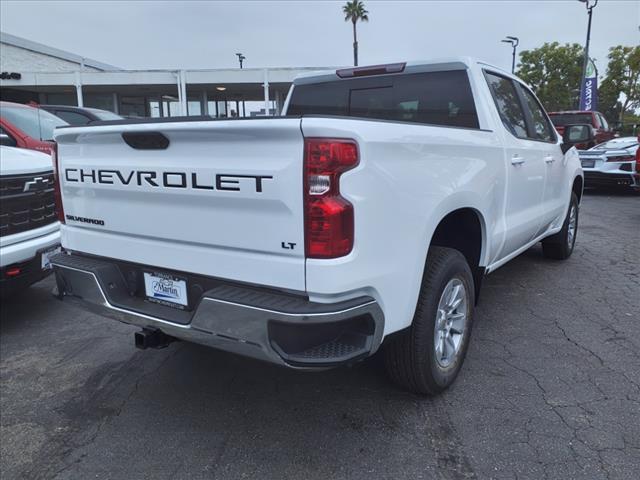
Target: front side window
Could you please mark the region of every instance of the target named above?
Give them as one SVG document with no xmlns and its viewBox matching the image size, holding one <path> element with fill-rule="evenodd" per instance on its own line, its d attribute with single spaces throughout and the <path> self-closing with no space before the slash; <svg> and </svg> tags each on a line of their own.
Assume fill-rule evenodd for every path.
<svg viewBox="0 0 640 480">
<path fill-rule="evenodd" d="M 603 115 L 599 114 L 600 123 L 603 129 L 603 130 L 608 131 L 610 130 L 609 127 L 608 123 L 604 117 Z"/>
<path fill-rule="evenodd" d="M 5 139 L 3 145 L 8 146 L 13 146 L 13 147 L 17 146 L 17 142 L 16 141 L 4 128 L 0 127 L 0 135 L 6 135 L 6 141 Z"/>
<path fill-rule="evenodd" d="M 551 142 L 555 142 L 556 138 L 552 128 L 543 109 L 537 100 L 527 88 L 520 86 L 521 90 L 523 93 L 527 107 L 531 114 L 532 130 L 530 137 L 531 139 Z"/>
<path fill-rule="evenodd" d="M 497 108 L 503 123 L 508 130 L 515 136 L 521 138 L 525 138 L 528 136 L 524 112 L 520 102 L 513 82 L 509 79 L 489 72 L 485 72 L 485 76 Z"/>
<path fill-rule="evenodd" d="M 377 76 L 338 80 L 324 83 L 305 85 L 298 85 L 294 87 L 287 115 L 334 115 L 408 122 L 432 125 L 471 128 L 478 129 L 479 125 L 476 109 L 467 74 L 464 70 Z"/>
<path fill-rule="evenodd" d="M 53 140 L 53 130 L 59 126 L 66 126 L 68 123 L 47 111 L 36 108 L 28 107 L 3 106 L 0 110 L 0 116 L 27 135 L 37 140 Z"/>
</svg>

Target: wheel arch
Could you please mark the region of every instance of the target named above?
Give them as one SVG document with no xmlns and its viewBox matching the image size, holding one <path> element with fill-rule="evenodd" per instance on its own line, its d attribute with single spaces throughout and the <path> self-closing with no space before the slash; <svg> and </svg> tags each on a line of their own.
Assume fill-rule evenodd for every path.
<svg viewBox="0 0 640 480">
<path fill-rule="evenodd" d="M 452 248 L 458 250 L 465 256 L 473 274 L 474 280 L 476 302 L 478 301 L 482 279 L 485 273 L 486 259 L 488 252 L 487 230 L 485 217 L 478 208 L 470 207 L 460 207 L 449 211 L 445 214 L 441 215 L 429 239 L 429 247 L 436 246 Z"/>
<path fill-rule="evenodd" d="M 578 204 L 580 204 L 582 198 L 584 186 L 584 180 L 582 176 L 581 175 L 577 175 L 574 179 L 572 185 L 572 192 L 575 193 L 578 199 Z"/>
</svg>

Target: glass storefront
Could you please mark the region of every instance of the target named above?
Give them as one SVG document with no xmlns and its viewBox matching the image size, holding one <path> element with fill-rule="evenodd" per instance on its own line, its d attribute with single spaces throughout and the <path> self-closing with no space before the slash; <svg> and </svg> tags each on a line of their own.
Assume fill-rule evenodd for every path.
<svg viewBox="0 0 640 480">
<path fill-rule="evenodd" d="M 101 94 L 93 93 L 84 93 L 83 96 L 83 100 L 84 106 L 94 108 L 115 112 L 114 97 L 112 93 Z"/>
<path fill-rule="evenodd" d="M 127 95 L 122 94 L 85 92 L 83 96 L 84 106 L 117 112 L 124 117 L 133 118 L 147 117 L 156 118 L 182 116 L 181 109 L 177 94 Z M 204 109 L 202 90 L 188 95 L 186 116 L 200 116 L 206 114 L 215 118 L 231 118 L 249 116 L 252 109 L 256 106 L 262 107 L 264 102 L 256 101 L 245 101 L 225 98 L 219 91 L 208 91 L 207 110 Z M 73 106 L 77 105 L 77 97 L 75 93 L 48 93 L 45 101 L 50 104 L 67 105 Z M 117 109 L 114 102 L 118 101 Z M 244 106 L 246 113 L 242 112 Z"/>
</svg>

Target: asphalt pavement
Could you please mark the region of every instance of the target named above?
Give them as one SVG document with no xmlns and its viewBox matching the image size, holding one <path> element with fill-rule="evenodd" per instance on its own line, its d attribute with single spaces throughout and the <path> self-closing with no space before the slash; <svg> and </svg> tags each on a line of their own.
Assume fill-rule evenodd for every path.
<svg viewBox="0 0 640 480">
<path fill-rule="evenodd" d="M 583 199 L 577 244 L 573 256 L 565 262 L 545 260 L 538 245 L 485 279 L 468 357 L 455 385 L 438 398 L 423 398 L 398 389 L 388 381 L 377 357 L 353 367 L 317 373 L 291 371 L 180 341 L 163 350 L 139 351 L 133 347 L 133 328 L 71 307 L 50 297 L 51 277 L 1 305 L 0 327 L 0 478 L 5 479 L 284 479 L 468 479 L 638 479 L 640 470 L 640 196 L 615 193 L 587 193 Z"/>
</svg>

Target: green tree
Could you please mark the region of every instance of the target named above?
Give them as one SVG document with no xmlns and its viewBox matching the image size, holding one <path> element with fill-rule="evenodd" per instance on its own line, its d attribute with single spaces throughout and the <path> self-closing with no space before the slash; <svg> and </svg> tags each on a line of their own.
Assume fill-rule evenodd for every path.
<svg viewBox="0 0 640 480">
<path fill-rule="evenodd" d="M 576 43 L 561 45 L 557 42 L 546 43 L 541 47 L 521 52 L 519 65 L 516 74 L 531 86 L 547 111 L 569 110 L 576 108 L 579 102 L 580 80 L 582 73 L 583 53 L 583 47 Z"/>
<path fill-rule="evenodd" d="M 606 77 L 599 88 L 599 108 L 608 120 L 618 122 L 622 125 L 640 106 L 640 46 L 631 47 L 618 45 L 609 49 L 608 62 Z"/>
<path fill-rule="evenodd" d="M 358 66 L 358 47 L 356 27 L 356 22 L 361 21 L 368 22 L 368 12 L 365 8 L 364 3 L 360 0 L 351 0 L 344 5 L 342 9 L 345 16 L 345 21 L 351 21 L 353 26 L 353 39 L 354 65 Z"/>
</svg>

